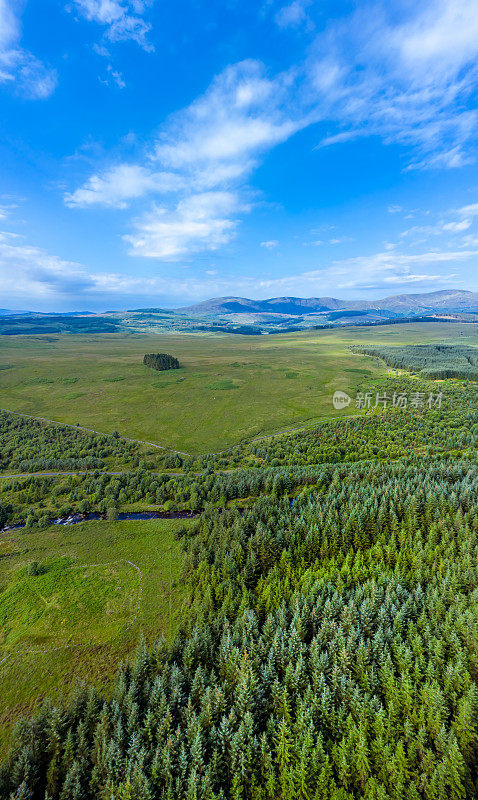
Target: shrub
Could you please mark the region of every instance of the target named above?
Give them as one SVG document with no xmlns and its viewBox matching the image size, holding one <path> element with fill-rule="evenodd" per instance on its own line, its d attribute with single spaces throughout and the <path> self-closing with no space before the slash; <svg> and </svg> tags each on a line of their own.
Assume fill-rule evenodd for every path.
<svg viewBox="0 0 478 800">
<path fill-rule="evenodd" d="M 34 576 L 38 576 L 46 573 L 46 566 L 36 561 L 32 561 L 28 566 L 28 575 L 33 577 Z"/>
</svg>

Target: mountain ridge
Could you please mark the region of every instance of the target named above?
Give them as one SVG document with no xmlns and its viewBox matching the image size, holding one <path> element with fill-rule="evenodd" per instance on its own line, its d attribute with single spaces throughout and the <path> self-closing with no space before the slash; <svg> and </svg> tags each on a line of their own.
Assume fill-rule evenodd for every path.
<svg viewBox="0 0 478 800">
<path fill-rule="evenodd" d="M 253 313 L 283 314 L 293 316 L 322 313 L 341 309 L 348 310 L 384 310 L 406 314 L 417 314 L 440 312 L 456 312 L 470 310 L 478 310 L 478 292 L 452 289 L 425 293 L 392 295 L 376 300 L 344 300 L 330 296 L 305 298 L 290 296 L 276 297 L 259 300 L 235 296 L 213 298 L 188 306 L 176 308 L 176 312 L 194 315 L 242 314 Z"/>
</svg>

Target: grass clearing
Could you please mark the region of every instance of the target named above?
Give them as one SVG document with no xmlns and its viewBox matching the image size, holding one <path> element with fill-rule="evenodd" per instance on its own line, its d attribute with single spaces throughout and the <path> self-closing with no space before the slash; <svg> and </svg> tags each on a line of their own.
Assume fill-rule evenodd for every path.
<svg viewBox="0 0 478 800">
<path fill-rule="evenodd" d="M 25 567 L 0 595 L 0 662 L 8 656 L 13 658 L 29 651 L 45 652 L 64 647 L 77 647 L 107 643 L 128 627 L 135 618 L 141 598 L 141 577 L 132 563 L 122 560 L 101 564 L 75 565 L 67 558 L 47 559 L 43 566 L 45 574 L 31 575 Z"/>
<path fill-rule="evenodd" d="M 68 527 L 53 526 L 43 531 L 22 532 L 14 531 L 0 534 L 0 748 L 6 747 L 9 731 L 22 713 L 31 713 L 47 695 L 57 699 L 69 693 L 77 680 L 86 679 L 107 691 L 120 661 L 134 650 L 142 633 L 149 642 L 161 635 L 170 638 L 178 628 L 184 591 L 179 580 L 181 560 L 179 543 L 174 537 L 174 531 L 189 521 L 183 520 L 150 520 L 152 521 L 87 522 Z M 44 574 L 29 577 L 27 568 L 34 560 L 48 568 Z"/>
</svg>

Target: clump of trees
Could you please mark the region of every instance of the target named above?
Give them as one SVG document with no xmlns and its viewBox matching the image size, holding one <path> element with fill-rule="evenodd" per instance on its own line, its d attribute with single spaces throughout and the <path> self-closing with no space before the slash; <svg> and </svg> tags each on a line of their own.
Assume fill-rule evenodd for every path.
<svg viewBox="0 0 478 800">
<path fill-rule="evenodd" d="M 177 358 L 169 354 L 161 353 L 156 354 L 152 353 L 150 354 L 145 354 L 143 360 L 143 364 L 153 369 L 160 371 L 180 368 L 180 364 Z"/>
</svg>

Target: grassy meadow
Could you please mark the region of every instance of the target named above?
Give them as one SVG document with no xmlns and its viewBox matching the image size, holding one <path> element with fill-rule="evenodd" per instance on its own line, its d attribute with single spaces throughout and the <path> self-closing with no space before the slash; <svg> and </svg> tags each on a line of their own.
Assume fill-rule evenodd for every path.
<svg viewBox="0 0 478 800">
<path fill-rule="evenodd" d="M 388 374 L 385 365 L 375 358 L 350 352 L 349 346 L 355 344 L 402 344 L 444 342 L 451 344 L 478 344 L 476 326 L 468 324 L 417 323 L 366 328 L 353 327 L 266 336 L 178 334 L 147 335 L 126 333 L 82 336 L 78 335 L 0 337 L 0 407 L 73 424 L 77 423 L 107 433 L 117 430 L 123 435 L 195 454 L 224 449 L 245 439 L 282 430 L 286 427 L 335 416 L 330 397 L 337 388 L 352 394 L 356 387 Z M 142 365 L 143 354 L 150 352 L 166 352 L 178 357 L 183 366 L 180 370 L 157 372 Z M 352 405 L 340 415 L 356 413 Z"/>
<path fill-rule="evenodd" d="M 119 662 L 135 648 L 141 634 L 150 642 L 162 634 L 168 639 L 177 629 L 182 601 L 180 578 L 180 545 L 173 535 L 175 530 L 188 522 L 183 520 L 153 520 L 116 522 L 87 522 L 68 527 L 55 526 L 43 531 L 11 531 L 0 535 L 0 750 L 4 747 L 11 727 L 22 713 L 29 713 L 47 696 L 57 699 L 68 693 L 78 680 L 87 679 L 104 689 L 115 674 Z M 46 567 L 46 573 L 34 576 L 28 574 L 28 566 L 35 561 Z"/>
</svg>

